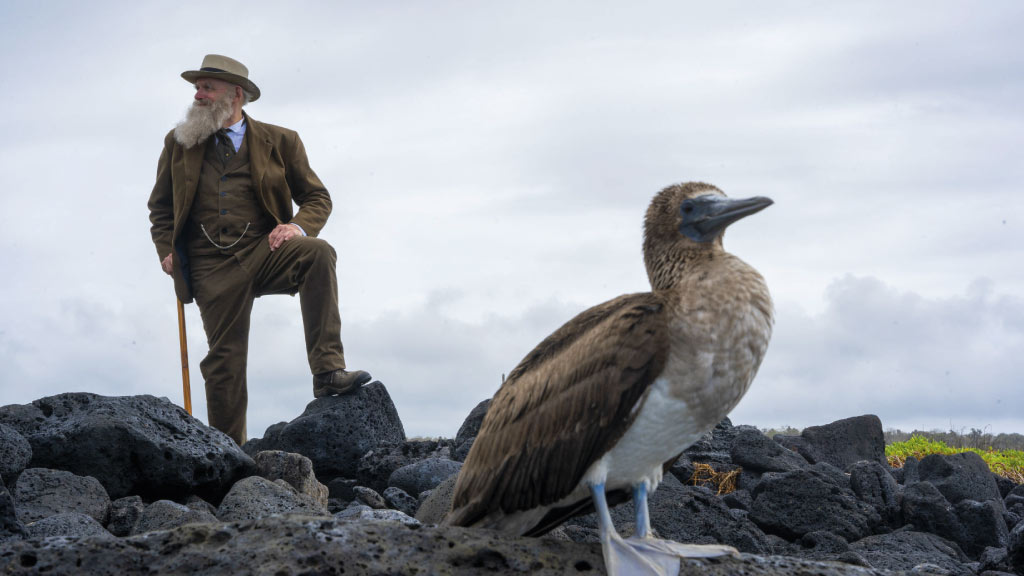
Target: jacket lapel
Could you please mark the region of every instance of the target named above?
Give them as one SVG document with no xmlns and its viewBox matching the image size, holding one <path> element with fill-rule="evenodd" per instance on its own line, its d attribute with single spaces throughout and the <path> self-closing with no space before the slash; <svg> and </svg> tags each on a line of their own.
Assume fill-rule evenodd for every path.
<svg viewBox="0 0 1024 576">
<path fill-rule="evenodd" d="M 250 165 L 253 186 L 262 201 L 263 193 L 263 181 L 273 148 L 272 143 L 261 123 L 253 120 L 243 111 L 246 121 L 246 143 L 249 147 Z"/>
</svg>

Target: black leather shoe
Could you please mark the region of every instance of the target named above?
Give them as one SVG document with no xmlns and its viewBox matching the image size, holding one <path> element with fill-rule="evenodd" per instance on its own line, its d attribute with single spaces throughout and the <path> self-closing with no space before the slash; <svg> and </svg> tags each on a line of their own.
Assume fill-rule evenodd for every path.
<svg viewBox="0 0 1024 576">
<path fill-rule="evenodd" d="M 371 376 L 368 372 L 360 370 L 349 372 L 343 369 L 340 369 L 315 375 L 313 379 L 314 389 L 314 398 L 320 398 L 328 396 L 348 394 L 355 391 L 364 384 L 371 380 Z"/>
</svg>

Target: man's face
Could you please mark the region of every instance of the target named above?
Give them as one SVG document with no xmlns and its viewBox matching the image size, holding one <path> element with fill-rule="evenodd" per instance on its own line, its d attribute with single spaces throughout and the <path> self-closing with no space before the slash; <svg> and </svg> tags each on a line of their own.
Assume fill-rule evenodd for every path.
<svg viewBox="0 0 1024 576">
<path fill-rule="evenodd" d="M 225 98 L 232 100 L 235 95 L 234 86 L 222 80 L 211 78 L 199 78 L 195 84 L 196 92 L 194 98 L 197 105 L 202 106 L 206 106 Z"/>
</svg>

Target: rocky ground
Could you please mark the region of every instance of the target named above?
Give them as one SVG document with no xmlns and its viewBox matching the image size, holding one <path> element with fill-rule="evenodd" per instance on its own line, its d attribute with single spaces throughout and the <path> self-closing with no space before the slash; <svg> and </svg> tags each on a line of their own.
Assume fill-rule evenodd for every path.
<svg viewBox="0 0 1024 576">
<path fill-rule="evenodd" d="M 242 448 L 164 399 L 147 396 L 109 398 L 86 393 L 64 394 L 0 409 L 0 573 L 100 574 L 185 573 L 222 574 L 599 574 L 604 573 L 594 516 L 575 518 L 543 538 L 504 538 L 492 532 L 435 525 L 447 510 L 454 481 L 487 409 L 486 401 L 474 409 L 453 439 L 409 440 L 385 387 L 376 381 L 352 395 L 314 400 L 298 418 L 274 426 Z M 685 562 L 682 574 L 875 574 L 1024 575 L 1024 487 L 992 474 L 978 455 L 930 456 L 895 470 L 886 465 L 881 421 L 875 416 L 861 416 L 807 429 L 799 436 L 768 438 L 755 428 L 724 421 L 680 458 L 650 500 L 652 526 L 660 536 L 683 542 L 730 544 L 742 552 L 740 558 Z M 632 503 L 624 503 L 612 511 L 621 533 L 631 532 Z M 719 495 L 719 485 L 735 490 Z"/>
</svg>

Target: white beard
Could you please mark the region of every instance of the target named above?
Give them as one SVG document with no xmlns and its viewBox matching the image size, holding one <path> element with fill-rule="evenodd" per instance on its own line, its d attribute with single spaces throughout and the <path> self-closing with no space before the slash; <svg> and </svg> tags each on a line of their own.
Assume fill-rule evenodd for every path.
<svg viewBox="0 0 1024 576">
<path fill-rule="evenodd" d="M 186 116 L 174 129 L 175 140 L 186 148 L 190 148 L 204 141 L 222 127 L 227 120 L 231 118 L 233 111 L 231 99 L 226 96 L 207 105 L 200 105 L 197 100 L 187 109 Z"/>
</svg>

